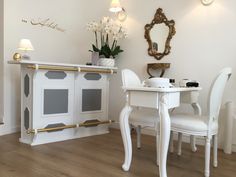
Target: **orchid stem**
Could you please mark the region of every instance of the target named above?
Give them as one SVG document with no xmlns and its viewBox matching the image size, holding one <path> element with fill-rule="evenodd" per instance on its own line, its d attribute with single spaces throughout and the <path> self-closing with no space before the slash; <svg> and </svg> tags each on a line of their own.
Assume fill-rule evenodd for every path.
<svg viewBox="0 0 236 177">
<path fill-rule="evenodd" d="M 101 39 L 101 48 L 103 45 L 103 36 L 101 31 L 100 35 Z"/>
<path fill-rule="evenodd" d="M 97 36 L 97 32 L 95 30 L 95 34 L 96 44 L 97 49 L 98 47 L 98 41 Z"/>
<path fill-rule="evenodd" d="M 115 41 L 117 40 L 114 40 L 112 46 L 112 51 L 114 49 Z"/>
<path fill-rule="evenodd" d="M 109 38 L 107 33 L 106 38 L 106 43 L 109 47 Z"/>
</svg>

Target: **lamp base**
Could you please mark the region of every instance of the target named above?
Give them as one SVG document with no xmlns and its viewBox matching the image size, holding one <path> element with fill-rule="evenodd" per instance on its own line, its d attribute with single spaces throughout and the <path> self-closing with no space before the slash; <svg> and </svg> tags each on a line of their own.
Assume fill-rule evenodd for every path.
<svg viewBox="0 0 236 177">
<path fill-rule="evenodd" d="M 203 5 L 207 5 L 205 6 L 212 4 L 214 0 L 201 0 Z"/>
<path fill-rule="evenodd" d="M 22 55 L 21 59 L 24 60 L 30 60 L 31 59 L 29 55 L 23 54 L 25 55 Z"/>
<path fill-rule="evenodd" d="M 122 11 L 118 12 L 116 13 L 118 14 L 116 14 L 119 21 L 124 22 L 127 18 L 127 14 L 124 8 L 122 8 Z"/>
<path fill-rule="evenodd" d="M 17 53 L 16 52 L 13 56 L 13 59 L 16 61 L 20 61 L 22 58 L 21 54 Z"/>
</svg>

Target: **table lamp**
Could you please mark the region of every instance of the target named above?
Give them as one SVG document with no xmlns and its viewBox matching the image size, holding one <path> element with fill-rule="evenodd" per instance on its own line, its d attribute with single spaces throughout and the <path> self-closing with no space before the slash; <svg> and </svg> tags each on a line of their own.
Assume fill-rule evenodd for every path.
<svg viewBox="0 0 236 177">
<path fill-rule="evenodd" d="M 119 0 L 112 0 L 109 10 L 110 12 L 114 12 L 116 14 L 117 18 L 119 21 L 124 22 L 126 20 L 127 16 L 127 14 L 125 10 L 121 5 Z"/>
<path fill-rule="evenodd" d="M 112 0 L 110 7 L 110 9 L 108 9 L 112 12 L 116 12 L 115 13 L 122 11 L 122 8 L 119 0 Z"/>
<path fill-rule="evenodd" d="M 29 54 L 28 56 L 27 53 L 29 51 L 33 51 L 34 49 L 34 47 L 32 45 L 30 40 L 28 39 L 21 39 L 19 45 L 18 50 L 24 51 L 24 54 L 22 55 L 22 59 L 26 59 L 29 60 L 30 58 Z"/>
</svg>

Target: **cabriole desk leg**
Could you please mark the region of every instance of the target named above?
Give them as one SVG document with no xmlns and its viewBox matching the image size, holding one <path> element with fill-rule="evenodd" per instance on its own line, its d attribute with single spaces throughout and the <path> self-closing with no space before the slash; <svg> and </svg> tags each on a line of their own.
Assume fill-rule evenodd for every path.
<svg viewBox="0 0 236 177">
<path fill-rule="evenodd" d="M 160 135 L 159 154 L 159 171 L 160 177 L 167 177 L 167 169 L 166 171 L 167 157 L 168 149 L 170 137 L 170 130 L 171 128 L 170 119 L 169 115 L 167 101 L 168 103 L 168 93 L 161 93 L 160 95 L 159 106 L 160 124 Z"/>
<path fill-rule="evenodd" d="M 129 120 L 129 116 L 132 110 L 132 108 L 128 105 L 126 105 L 122 110 L 120 114 L 120 128 L 123 142 L 125 154 L 125 159 L 123 164 L 122 167 L 124 171 L 128 171 L 130 167 L 132 154 L 132 145 L 130 131 Z"/>
</svg>

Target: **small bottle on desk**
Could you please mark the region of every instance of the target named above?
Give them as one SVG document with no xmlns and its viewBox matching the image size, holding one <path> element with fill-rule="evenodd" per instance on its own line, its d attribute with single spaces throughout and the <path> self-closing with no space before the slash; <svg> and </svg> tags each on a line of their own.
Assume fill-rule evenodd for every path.
<svg viewBox="0 0 236 177">
<path fill-rule="evenodd" d="M 175 79 L 169 79 L 169 81 L 172 86 L 170 87 L 175 87 Z"/>
</svg>

